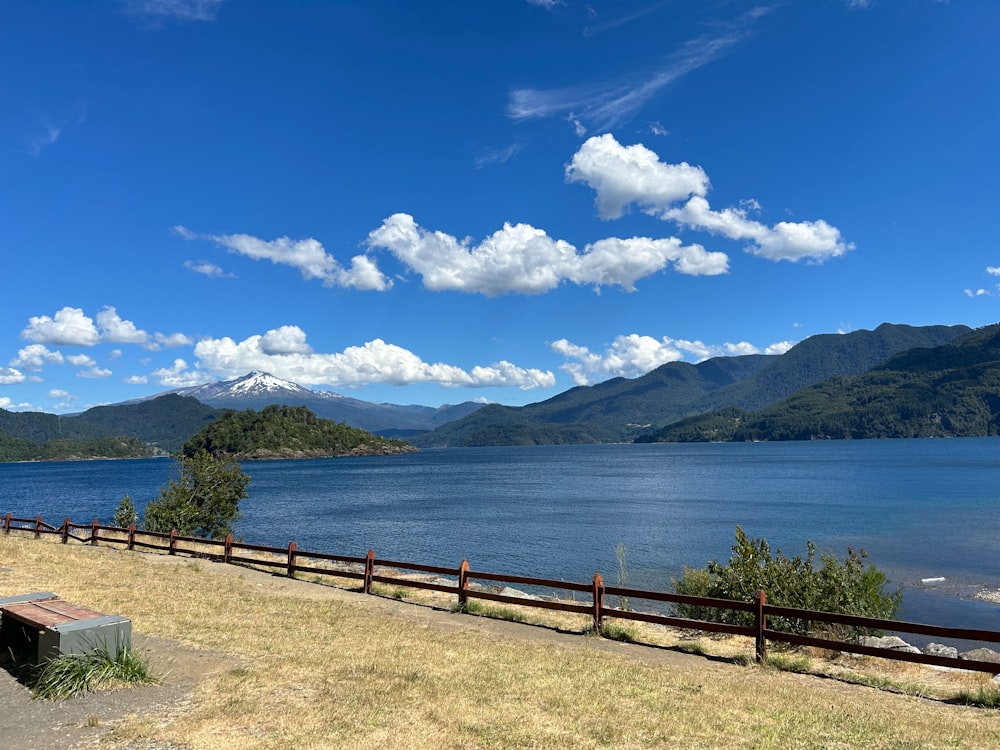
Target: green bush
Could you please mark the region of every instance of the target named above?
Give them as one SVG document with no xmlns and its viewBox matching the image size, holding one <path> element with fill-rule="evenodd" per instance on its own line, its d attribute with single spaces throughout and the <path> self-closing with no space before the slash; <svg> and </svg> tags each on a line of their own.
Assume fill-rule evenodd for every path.
<svg viewBox="0 0 1000 750">
<path fill-rule="evenodd" d="M 808 541 L 806 557 L 788 557 L 779 550 L 773 555 L 766 539 L 750 539 L 738 525 L 728 565 L 713 559 L 704 569 L 684 569 L 683 576 L 673 584 L 678 594 L 751 602 L 759 589 L 765 591 L 770 605 L 883 619 L 895 619 L 901 602 L 901 588 L 886 594 L 887 579 L 884 573 L 867 563 L 867 552 L 850 549 L 842 561 L 829 552 L 817 552 L 814 542 Z M 822 633 L 836 638 L 856 635 L 864 631 L 846 626 L 802 620 L 772 617 L 768 621 L 769 628 L 802 635 Z M 748 626 L 753 624 L 753 613 L 682 604 L 676 604 L 675 609 L 681 617 Z"/>
</svg>

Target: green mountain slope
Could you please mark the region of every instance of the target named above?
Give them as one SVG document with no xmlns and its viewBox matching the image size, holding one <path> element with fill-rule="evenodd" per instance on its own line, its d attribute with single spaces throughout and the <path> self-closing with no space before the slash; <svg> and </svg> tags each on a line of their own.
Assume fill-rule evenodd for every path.
<svg viewBox="0 0 1000 750">
<path fill-rule="evenodd" d="M 630 441 L 666 425 L 699 414 L 736 406 L 745 409 L 760 409 L 780 401 L 800 389 L 835 375 L 856 375 L 864 372 L 895 354 L 916 347 L 932 347 L 953 341 L 973 330 L 964 326 L 937 326 L 919 327 L 885 324 L 874 330 L 812 336 L 780 356 L 753 355 L 710 359 L 696 365 L 679 362 L 669 363 L 637 379 L 616 378 L 593 386 L 574 388 L 549 400 L 521 407 L 490 406 L 427 434 L 411 438 L 420 447 L 618 442 Z"/>
<path fill-rule="evenodd" d="M 789 398 L 755 413 L 733 408 L 687 419 L 665 428 L 647 439 L 658 441 L 725 441 L 984 436 L 1000 434 L 1000 324 L 977 330 L 951 345 L 906 350 L 862 375 L 832 378 L 801 390 Z"/>
</svg>

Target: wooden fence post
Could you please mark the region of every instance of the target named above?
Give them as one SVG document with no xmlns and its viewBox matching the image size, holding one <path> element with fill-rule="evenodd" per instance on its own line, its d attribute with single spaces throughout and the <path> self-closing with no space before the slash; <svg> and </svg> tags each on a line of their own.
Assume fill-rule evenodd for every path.
<svg viewBox="0 0 1000 750">
<path fill-rule="evenodd" d="M 294 571 L 296 556 L 297 546 L 295 542 L 291 541 L 288 546 L 287 571 L 287 577 L 294 577 Z"/>
<path fill-rule="evenodd" d="M 365 594 L 371 594 L 372 579 L 374 572 L 375 553 L 373 549 L 369 549 L 365 561 L 365 566 L 363 584 L 363 590 Z"/>
<path fill-rule="evenodd" d="M 127 547 L 128 551 L 133 551 L 134 549 L 136 527 L 136 523 L 131 523 L 128 528 Z"/>
<path fill-rule="evenodd" d="M 227 564 L 230 563 L 232 552 L 232 548 L 233 538 L 232 534 L 227 534 L 227 535 L 224 541 L 223 562 Z"/>
<path fill-rule="evenodd" d="M 5 535 L 9 535 L 12 519 L 12 513 L 8 512 L 5 517 Z"/>
<path fill-rule="evenodd" d="M 766 592 L 763 590 L 758 590 L 755 600 L 755 608 L 754 613 L 755 617 L 756 643 L 756 659 L 758 663 L 762 663 L 766 661 L 767 657 L 767 646 L 765 634 L 766 624 L 766 615 L 764 609 L 767 602 Z"/>
<path fill-rule="evenodd" d="M 602 577 L 600 573 L 595 573 L 593 581 L 593 618 L 595 631 L 600 632 L 603 625 L 603 603 L 604 587 Z"/>
<path fill-rule="evenodd" d="M 34 538 L 39 539 L 41 535 L 41 531 L 43 520 L 43 518 L 40 514 L 36 519 L 35 525 Z"/>
<path fill-rule="evenodd" d="M 458 570 L 458 604 L 460 609 L 464 611 L 468 598 L 468 587 L 469 583 L 468 579 L 469 565 L 467 561 L 463 559 Z"/>
<path fill-rule="evenodd" d="M 178 533 L 176 528 L 171 530 L 169 540 L 169 555 L 176 555 L 176 547 L 177 537 Z"/>
<path fill-rule="evenodd" d="M 61 531 L 61 540 L 62 544 L 66 544 L 68 540 L 70 520 L 67 516 L 64 520 Z"/>
<path fill-rule="evenodd" d="M 93 519 L 91 526 L 91 537 L 90 542 L 92 546 L 97 546 L 99 537 L 99 519 Z"/>
</svg>

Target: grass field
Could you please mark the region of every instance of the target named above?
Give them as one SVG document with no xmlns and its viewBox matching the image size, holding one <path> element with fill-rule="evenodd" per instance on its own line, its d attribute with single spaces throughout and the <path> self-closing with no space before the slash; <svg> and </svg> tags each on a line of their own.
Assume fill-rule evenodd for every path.
<svg viewBox="0 0 1000 750">
<path fill-rule="evenodd" d="M 397 600 L 402 590 L 388 590 L 380 597 L 210 562 L 0 535 L 0 595 L 49 590 L 80 605 L 130 617 L 136 633 L 171 639 L 184 649 L 224 655 L 231 666 L 202 680 L 182 712 L 137 712 L 108 729 L 101 746 L 138 748 L 154 742 L 193 748 L 661 748 L 1000 748 L 1000 712 L 949 702 L 958 691 L 993 690 L 987 675 L 949 673 L 880 660 L 789 654 L 768 668 L 751 664 L 752 645 L 650 629 L 631 632 L 637 640 L 658 645 L 625 644 L 581 634 L 587 623 L 573 617 L 537 625 L 452 613 L 448 606 Z"/>
</svg>

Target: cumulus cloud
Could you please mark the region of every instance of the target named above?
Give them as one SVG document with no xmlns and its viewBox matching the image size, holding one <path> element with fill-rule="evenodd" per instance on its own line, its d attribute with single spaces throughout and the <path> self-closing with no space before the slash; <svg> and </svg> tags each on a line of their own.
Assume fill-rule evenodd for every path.
<svg viewBox="0 0 1000 750">
<path fill-rule="evenodd" d="M 91 357 L 87 355 L 80 354 L 78 355 L 71 355 L 66 357 L 66 359 L 71 365 L 81 367 L 90 367 L 96 365 L 96 361 Z"/>
<path fill-rule="evenodd" d="M 109 342 L 118 343 L 146 344 L 149 340 L 149 334 L 145 331 L 140 329 L 132 322 L 121 318 L 114 307 L 105 307 L 105 308 L 97 314 L 97 324 L 101 332 L 102 340 Z"/>
<path fill-rule="evenodd" d="M 94 346 L 100 339 L 100 335 L 92 319 L 84 314 L 82 308 L 63 307 L 52 318 L 46 315 L 31 317 L 26 328 L 19 335 L 27 340 L 45 344 L 85 346 Z"/>
<path fill-rule="evenodd" d="M 61 352 L 48 349 L 44 344 L 33 344 L 19 350 L 17 355 L 10 363 L 11 367 L 34 371 L 38 371 L 46 364 L 62 364 L 66 361 Z"/>
<path fill-rule="evenodd" d="M 768 226 L 750 217 L 750 212 L 760 210 L 760 204 L 754 199 L 743 201 L 740 206 L 718 210 L 712 209 L 706 197 L 711 186 L 707 174 L 700 168 L 684 163 L 673 165 L 662 162 L 654 152 L 641 145 L 623 146 L 610 134 L 589 138 L 579 149 L 566 169 L 567 181 L 585 183 L 596 192 L 595 201 L 599 216 L 606 219 L 618 218 L 633 204 L 649 215 L 674 222 L 683 228 L 694 229 L 736 240 L 750 241 L 746 249 L 753 255 L 775 261 L 783 260 L 819 262 L 845 254 L 855 246 L 842 237 L 840 230 L 823 220 L 796 222 L 781 222 Z"/>
<path fill-rule="evenodd" d="M 148 377 L 144 375 L 134 375 L 123 378 L 122 382 L 126 384 L 135 385 L 144 385 L 148 383 Z"/>
<path fill-rule="evenodd" d="M 11 385 L 24 382 L 26 379 L 25 375 L 17 369 L 8 367 L 0 367 L 0 385 Z"/>
<path fill-rule="evenodd" d="M 639 203 L 643 208 L 664 210 L 674 203 L 694 195 L 705 195 L 710 187 L 708 176 L 702 169 L 683 162 L 675 165 L 661 162 L 657 154 L 640 144 L 625 147 L 620 145 L 613 135 L 607 134 L 588 139 L 579 149 L 566 169 L 566 181 L 585 183 L 596 191 L 596 203 L 599 216 L 603 219 L 620 218 L 631 203 Z"/>
<path fill-rule="evenodd" d="M 103 379 L 112 376 L 112 371 L 108 369 L 95 366 L 92 366 L 85 370 L 83 370 L 77 373 L 77 377 L 88 379 Z"/>
<path fill-rule="evenodd" d="M 245 234 L 215 235 L 199 235 L 182 226 L 176 226 L 173 230 L 186 240 L 207 239 L 234 253 L 257 260 L 268 260 L 275 264 L 297 267 L 304 280 L 318 279 L 326 286 L 348 287 L 364 291 L 384 291 L 392 287 L 392 282 L 377 267 L 372 260 L 364 255 L 352 257 L 350 267 L 346 268 L 324 249 L 323 244 L 313 238 L 294 240 L 284 237 L 269 241 Z"/>
<path fill-rule="evenodd" d="M 615 377 L 635 378 L 643 375 L 665 364 L 690 358 L 698 362 L 714 357 L 759 354 L 761 350 L 748 342 L 726 343 L 719 345 L 709 345 L 697 340 L 673 339 L 669 337 L 656 338 L 638 334 L 619 335 L 603 352 L 591 351 L 588 347 L 572 343 L 564 338 L 552 343 L 551 348 L 568 360 L 561 368 L 570 375 L 575 385 L 588 385 Z M 764 350 L 764 354 L 781 354 L 795 344 L 786 341 L 770 345 Z"/>
<path fill-rule="evenodd" d="M 453 365 L 425 362 L 417 355 L 403 348 L 378 339 L 334 353 L 317 353 L 307 344 L 305 333 L 294 326 L 286 326 L 236 342 L 229 337 L 203 339 L 196 344 L 195 353 L 202 371 L 211 372 L 221 377 L 235 377 L 251 370 L 262 370 L 303 385 L 323 385 L 342 388 L 355 388 L 373 384 L 407 385 L 417 383 L 435 383 L 444 387 L 517 387 L 523 390 L 552 387 L 556 382 L 552 372 L 522 368 L 505 361 L 466 370 Z M 176 379 L 186 375 L 186 362 L 182 368 L 176 364 L 167 376 Z"/>
<path fill-rule="evenodd" d="M 171 388 L 176 389 L 200 385 L 214 380 L 210 374 L 196 369 L 192 370 L 184 359 L 176 358 L 170 367 L 156 369 L 152 374 L 159 384 Z"/>
<path fill-rule="evenodd" d="M 722 253 L 708 253 L 699 245 L 683 246 L 677 238 L 659 239 L 639 238 L 602 240 L 585 247 L 581 254 L 568 242 L 551 238 L 542 230 L 526 224 L 506 225 L 474 247 L 469 239 L 462 240 L 439 231 L 429 231 L 418 226 L 412 216 L 400 213 L 388 217 L 379 228 L 369 233 L 369 247 L 387 249 L 402 263 L 421 276 L 425 287 L 436 291 L 451 290 L 495 296 L 511 293 L 538 294 L 552 290 L 564 281 L 595 286 L 615 285 L 632 291 L 635 281 L 672 265 L 680 273 L 702 275 L 726 273 L 729 259 Z"/>
<path fill-rule="evenodd" d="M 157 332 L 154 336 L 155 343 L 159 346 L 170 348 L 174 348 L 182 346 L 189 346 L 194 343 L 193 339 L 185 334 L 181 333 L 165 334 Z"/>
</svg>

